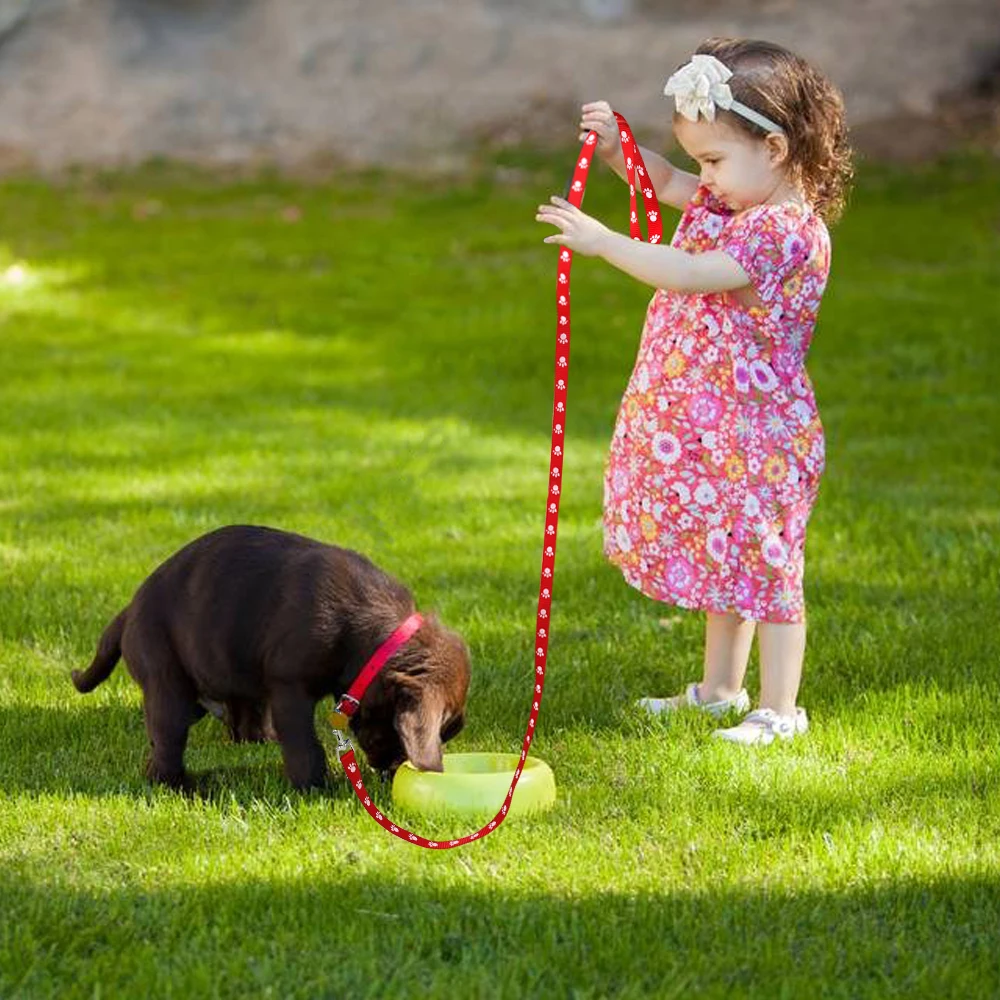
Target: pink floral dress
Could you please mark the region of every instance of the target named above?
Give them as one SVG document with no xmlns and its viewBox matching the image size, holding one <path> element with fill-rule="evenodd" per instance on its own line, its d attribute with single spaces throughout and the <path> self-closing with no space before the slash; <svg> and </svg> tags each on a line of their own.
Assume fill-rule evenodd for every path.
<svg viewBox="0 0 1000 1000">
<path fill-rule="evenodd" d="M 760 204 L 735 215 L 701 186 L 684 210 L 671 244 L 693 253 L 720 248 L 744 268 L 760 301 L 749 302 L 746 293 L 687 294 L 659 289 L 650 301 L 635 367 L 622 400 L 606 466 L 604 506 L 605 555 L 622 570 L 627 582 L 649 597 L 685 608 L 734 613 L 755 621 L 792 623 L 804 621 L 803 566 L 806 523 L 816 498 L 824 461 L 824 436 L 805 362 L 829 268 L 831 243 L 824 222 L 809 206 Z"/>
</svg>

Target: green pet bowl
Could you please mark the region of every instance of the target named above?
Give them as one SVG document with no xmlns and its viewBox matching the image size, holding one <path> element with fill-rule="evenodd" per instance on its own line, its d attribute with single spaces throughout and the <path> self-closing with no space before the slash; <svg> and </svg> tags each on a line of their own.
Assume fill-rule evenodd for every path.
<svg viewBox="0 0 1000 1000">
<path fill-rule="evenodd" d="M 394 801 L 404 807 L 422 812 L 454 811 L 468 813 L 481 813 L 489 810 L 498 811 L 506 798 L 514 773 L 520 762 L 520 755 L 491 753 L 459 753 L 443 755 L 443 772 L 419 771 L 407 761 L 398 769 L 393 780 L 392 793 Z M 550 767 L 542 760 L 529 756 L 525 763 L 507 815 L 544 811 L 554 804 L 556 796 L 554 775 Z"/>
</svg>

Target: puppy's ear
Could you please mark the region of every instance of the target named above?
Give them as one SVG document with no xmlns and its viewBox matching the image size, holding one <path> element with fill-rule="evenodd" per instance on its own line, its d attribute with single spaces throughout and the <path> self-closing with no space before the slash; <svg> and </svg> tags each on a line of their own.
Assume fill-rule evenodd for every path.
<svg viewBox="0 0 1000 1000">
<path fill-rule="evenodd" d="M 441 707 L 433 697 L 425 695 L 398 709 L 395 718 L 395 725 L 407 757 L 413 766 L 424 771 L 443 772 L 442 748 L 440 734 L 443 712 Z"/>
</svg>

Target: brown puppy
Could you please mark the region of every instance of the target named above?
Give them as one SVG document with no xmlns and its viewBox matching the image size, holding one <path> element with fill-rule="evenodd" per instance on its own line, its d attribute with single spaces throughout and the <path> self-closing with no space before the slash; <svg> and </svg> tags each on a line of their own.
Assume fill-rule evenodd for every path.
<svg viewBox="0 0 1000 1000">
<path fill-rule="evenodd" d="M 408 589 L 359 554 L 301 536 L 263 527 L 228 526 L 194 540 L 163 563 L 141 585 L 129 605 L 107 626 L 89 669 L 71 674 L 78 691 L 89 692 L 109 676 L 120 656 L 143 691 L 146 726 L 152 749 L 146 772 L 150 780 L 181 788 L 186 782 L 183 758 L 189 727 L 209 710 L 223 715 L 235 739 L 276 738 L 281 744 L 287 778 L 297 788 L 321 786 L 328 776 L 326 759 L 314 727 L 315 707 L 321 698 L 341 695 L 374 652 L 415 609 Z M 406 759 L 422 770 L 442 771 L 442 744 L 462 730 L 470 672 L 467 650 L 461 638 L 430 616 L 373 680 L 350 724 L 373 769 L 392 772 Z"/>
</svg>

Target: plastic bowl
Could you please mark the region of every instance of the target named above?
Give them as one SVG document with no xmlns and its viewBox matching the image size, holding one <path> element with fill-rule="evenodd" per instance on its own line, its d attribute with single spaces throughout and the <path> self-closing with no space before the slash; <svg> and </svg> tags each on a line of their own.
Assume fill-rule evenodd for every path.
<svg viewBox="0 0 1000 1000">
<path fill-rule="evenodd" d="M 419 771 L 406 761 L 396 772 L 392 787 L 393 800 L 400 805 L 421 812 L 455 811 L 467 813 L 497 812 L 506 798 L 515 771 L 520 762 L 520 755 L 489 753 L 457 753 L 443 755 L 444 773 Z M 507 815 L 544 811 L 553 805 L 556 797 L 554 776 L 550 767 L 542 760 L 529 756 L 526 761 Z"/>
</svg>

